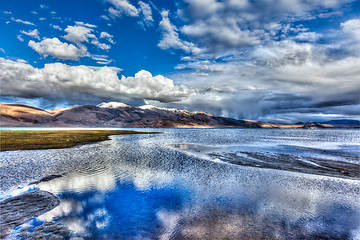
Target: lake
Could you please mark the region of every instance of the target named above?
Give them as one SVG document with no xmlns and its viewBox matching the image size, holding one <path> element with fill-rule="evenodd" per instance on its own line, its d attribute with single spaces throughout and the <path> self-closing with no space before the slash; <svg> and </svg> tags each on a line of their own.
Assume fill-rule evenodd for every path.
<svg viewBox="0 0 360 240">
<path fill-rule="evenodd" d="M 156 135 L 131 135 L 111 136 L 112 140 L 67 149 L 1 152 L 1 195 L 2 199 L 37 189 L 53 193 L 61 199 L 60 205 L 36 218 L 25 223 L 15 229 L 7 238 L 43 236 L 71 239 L 360 239 L 360 130 L 345 130 L 231 129 L 150 129 L 164 132 Z"/>
</svg>

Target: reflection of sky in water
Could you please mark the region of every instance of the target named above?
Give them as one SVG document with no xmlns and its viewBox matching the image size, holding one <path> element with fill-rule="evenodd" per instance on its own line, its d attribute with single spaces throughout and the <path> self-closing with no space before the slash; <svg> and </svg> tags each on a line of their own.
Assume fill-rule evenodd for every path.
<svg viewBox="0 0 360 240">
<path fill-rule="evenodd" d="M 74 231 L 74 235 L 108 239 L 112 237 L 117 238 L 141 237 L 142 238 L 153 238 L 160 233 L 161 222 L 156 213 L 161 210 L 172 212 L 179 210 L 182 202 L 182 197 L 179 192 L 171 189 L 151 189 L 147 191 L 138 191 L 132 183 L 122 184 L 115 191 L 111 191 L 105 194 L 100 194 L 96 191 L 92 191 L 76 194 L 72 192 L 64 192 L 58 196 L 65 201 L 56 209 L 40 217 L 39 220 L 50 220 L 61 217 L 61 222 L 69 226 L 70 230 Z"/>
<path fill-rule="evenodd" d="M 211 146 L 215 145 L 219 148 L 238 145 L 265 146 L 287 145 L 296 146 L 318 147 L 328 143 L 356 154 L 359 137 L 359 132 L 353 131 L 239 130 L 163 130 L 166 134 L 158 135 L 134 135 L 113 137 L 113 141 L 61 150 L 14 152 L 2 153 L 5 161 L 2 167 L 15 175 L 7 176 L 5 189 L 14 190 L 18 179 L 13 166 L 21 164 L 25 173 L 20 181 L 23 185 L 51 174 L 65 174 L 61 177 L 37 184 L 39 188 L 53 193 L 61 198 L 61 205 L 36 219 L 33 224 L 54 220 L 60 222 L 71 230 L 73 237 L 115 239 L 182 239 L 186 238 L 199 239 L 257 239 L 265 237 L 280 239 L 313 238 L 351 239 L 360 237 L 360 224 L 359 181 L 268 169 L 264 169 L 222 164 L 197 158 L 196 154 L 188 155 L 171 147 L 175 144 L 187 143 Z M 47 167 L 44 173 L 38 171 L 45 162 Z"/>
</svg>

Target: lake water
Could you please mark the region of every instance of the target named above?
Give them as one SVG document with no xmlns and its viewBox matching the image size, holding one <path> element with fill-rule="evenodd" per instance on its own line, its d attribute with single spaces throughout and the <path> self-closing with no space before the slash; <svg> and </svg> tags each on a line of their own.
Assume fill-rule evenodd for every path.
<svg viewBox="0 0 360 240">
<path fill-rule="evenodd" d="M 69 149 L 1 152 L 1 197 L 5 198 L 29 191 L 39 189 L 53 193 L 62 200 L 59 206 L 18 227 L 8 238 L 34 237 L 43 234 L 49 237 L 64 237 L 68 239 L 360 239 L 360 132 L 356 130 L 299 130 L 269 129 L 158 129 L 164 134 L 148 135 L 132 135 L 112 136 L 110 141 L 80 146 Z"/>
</svg>

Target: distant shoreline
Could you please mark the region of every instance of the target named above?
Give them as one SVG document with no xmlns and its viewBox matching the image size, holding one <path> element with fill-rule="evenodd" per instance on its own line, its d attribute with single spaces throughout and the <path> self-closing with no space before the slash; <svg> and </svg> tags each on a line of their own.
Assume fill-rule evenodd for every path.
<svg viewBox="0 0 360 240">
<path fill-rule="evenodd" d="M 80 145 L 92 143 L 109 140 L 109 136 L 114 135 L 137 134 L 157 134 L 161 132 L 142 132 L 126 130 L 99 130 L 93 129 L 95 130 L 1 130 L 1 151 L 32 150 L 57 149 L 64 148 L 68 148 Z"/>
</svg>

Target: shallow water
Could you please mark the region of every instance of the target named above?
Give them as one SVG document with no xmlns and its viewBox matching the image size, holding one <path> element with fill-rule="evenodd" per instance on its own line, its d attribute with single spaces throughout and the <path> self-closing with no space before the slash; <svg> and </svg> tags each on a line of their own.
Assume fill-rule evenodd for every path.
<svg viewBox="0 0 360 240">
<path fill-rule="evenodd" d="M 359 178 L 360 132 L 351 130 L 215 129 L 160 129 L 165 134 L 149 135 L 133 135 L 113 136 L 112 140 L 68 149 L 6 152 L 1 152 L 1 196 L 5 198 L 26 191 L 37 189 L 51 192 L 61 199 L 61 204 L 54 209 L 18 227 L 9 238 L 20 238 L 25 230 L 29 236 L 39 231 L 35 227 L 53 222 L 67 228 L 71 232 L 66 234 L 65 238 L 102 239 L 287 239 L 360 239 L 360 183 Z M 58 235 L 56 231 L 45 233 Z"/>
</svg>

